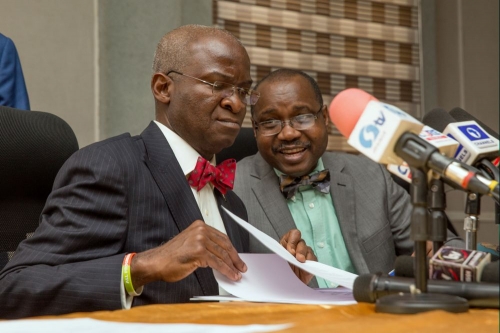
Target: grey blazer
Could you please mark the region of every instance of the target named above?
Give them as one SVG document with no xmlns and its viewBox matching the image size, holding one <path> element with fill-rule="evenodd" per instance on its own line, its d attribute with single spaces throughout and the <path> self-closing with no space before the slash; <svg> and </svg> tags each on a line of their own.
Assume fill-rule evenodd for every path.
<svg viewBox="0 0 500 333">
<path fill-rule="evenodd" d="M 410 239 L 410 222 L 411 206 L 408 194 L 394 182 L 384 167 L 364 157 L 341 153 L 326 152 L 322 157 L 325 168 L 329 169 L 331 174 L 331 187 L 330 191 L 344 240 L 351 260 L 358 274 L 381 272 L 387 273 L 392 270 L 396 256 L 404 254 L 408 255 L 413 252 L 413 243 Z M 278 178 L 270 165 L 259 154 L 240 160 L 237 166 L 235 186 L 234 190 L 243 201 L 247 209 L 250 223 L 278 241 L 289 229 L 296 228 L 285 199 L 279 189 Z M 250 252 L 269 252 L 266 248 L 250 236 Z"/>
<path fill-rule="evenodd" d="M 158 126 L 152 122 L 140 136 L 132 137 L 127 133 L 83 148 L 67 160 L 57 175 L 53 188 L 40 218 L 40 225 L 33 236 L 20 244 L 13 258 L 0 273 L 0 317 L 6 318 L 85 311 L 120 309 L 121 266 L 125 253 L 144 251 L 158 246 L 175 236 L 197 219 L 203 219 L 191 190 L 172 150 Z M 191 296 L 219 294 L 217 284 L 210 268 L 201 268 L 176 283 L 156 282 L 146 285 L 142 295 L 134 298 L 134 305 L 161 303 L 188 302 Z M 248 234 L 225 214 L 220 212 L 228 235 L 238 252 L 248 252 Z M 224 198 L 215 190 L 217 202 L 242 218 L 247 219 L 246 210 L 240 199 L 230 190 Z"/>
</svg>

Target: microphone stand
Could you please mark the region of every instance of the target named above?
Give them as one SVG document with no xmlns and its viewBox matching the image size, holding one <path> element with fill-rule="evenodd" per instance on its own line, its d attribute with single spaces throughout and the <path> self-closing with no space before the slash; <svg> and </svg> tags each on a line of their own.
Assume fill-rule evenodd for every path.
<svg viewBox="0 0 500 333">
<path fill-rule="evenodd" d="M 410 293 L 401 293 L 385 296 L 377 299 L 375 311 L 380 312 L 398 314 L 411 314 L 434 310 L 443 310 L 456 313 L 468 311 L 468 302 L 461 297 L 443 294 L 427 294 L 427 281 L 428 273 L 426 267 L 427 254 L 426 249 L 426 242 L 429 238 L 427 199 L 428 194 L 427 187 L 427 162 L 437 148 L 429 146 L 422 146 L 415 135 L 403 135 L 397 142 L 394 150 L 397 155 L 407 162 L 411 169 L 412 175 L 412 184 L 410 194 L 413 208 L 411 218 L 411 238 L 414 242 L 415 258 L 414 266 L 415 278 L 415 287 L 410 289 Z"/>
<path fill-rule="evenodd" d="M 447 219 L 444 211 L 446 207 L 446 199 L 444 191 L 444 183 L 434 172 L 430 185 L 428 203 L 430 214 L 431 229 L 430 238 L 433 242 L 433 253 L 436 253 L 444 244 L 447 238 Z"/>
<path fill-rule="evenodd" d="M 477 250 L 477 230 L 479 226 L 479 218 L 481 202 L 481 196 L 477 193 L 467 193 L 467 197 L 465 211 L 467 215 L 464 219 L 464 227 L 466 239 L 466 249 L 471 250 Z"/>
<path fill-rule="evenodd" d="M 420 169 L 411 167 L 412 178 L 412 182 L 410 190 L 411 200 L 413 207 L 411 218 L 411 238 L 414 242 L 415 259 L 414 263 L 415 281 L 415 285 L 418 291 L 423 293 L 427 292 L 427 286 L 428 272 L 426 268 L 427 253 L 426 248 L 426 242 L 429 238 L 428 230 L 429 230 L 427 203 L 427 197 L 428 193 L 426 172 Z"/>
</svg>

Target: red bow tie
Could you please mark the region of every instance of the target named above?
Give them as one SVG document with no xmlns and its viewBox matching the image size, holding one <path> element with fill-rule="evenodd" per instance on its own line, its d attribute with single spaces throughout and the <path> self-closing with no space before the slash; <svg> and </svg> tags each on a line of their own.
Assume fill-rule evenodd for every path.
<svg viewBox="0 0 500 333">
<path fill-rule="evenodd" d="M 236 166 L 236 159 L 229 159 L 222 162 L 215 167 L 209 163 L 206 159 L 199 157 L 194 170 L 189 174 L 188 181 L 189 185 L 199 191 L 210 181 L 224 196 L 228 189 L 232 190 L 234 185 L 234 181 Z"/>
</svg>

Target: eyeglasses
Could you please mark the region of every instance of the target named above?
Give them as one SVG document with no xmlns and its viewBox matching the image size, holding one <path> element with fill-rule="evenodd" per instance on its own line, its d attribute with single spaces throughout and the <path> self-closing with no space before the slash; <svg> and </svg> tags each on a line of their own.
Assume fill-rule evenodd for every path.
<svg viewBox="0 0 500 333">
<path fill-rule="evenodd" d="M 296 116 L 287 121 L 275 120 L 271 120 L 258 123 L 254 122 L 255 129 L 259 131 L 262 136 L 271 136 L 279 134 L 282 130 L 286 124 L 287 124 L 296 130 L 302 131 L 311 128 L 315 123 L 316 119 L 318 119 L 318 114 L 322 111 L 324 106 L 322 105 L 319 110 L 315 113 L 303 114 Z"/>
<path fill-rule="evenodd" d="M 251 89 L 246 89 L 239 87 L 237 87 L 231 84 L 219 81 L 216 81 L 212 83 L 201 79 L 184 74 L 183 73 L 171 70 L 166 74 L 167 76 L 171 73 L 175 73 L 183 76 L 191 78 L 206 84 L 212 86 L 212 94 L 219 94 L 222 98 L 226 98 L 232 96 L 236 90 L 237 91 L 237 95 L 243 104 L 247 105 L 255 105 L 258 100 L 261 94 L 256 91 Z"/>
</svg>

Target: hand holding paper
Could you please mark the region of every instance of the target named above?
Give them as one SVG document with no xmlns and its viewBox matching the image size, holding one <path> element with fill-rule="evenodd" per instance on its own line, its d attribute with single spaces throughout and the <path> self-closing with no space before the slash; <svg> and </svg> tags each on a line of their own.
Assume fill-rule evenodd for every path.
<svg viewBox="0 0 500 333">
<path fill-rule="evenodd" d="M 301 232 L 297 229 L 292 229 L 283 236 L 280 240 L 280 244 L 290 253 L 295 256 L 298 261 L 302 263 L 306 261 L 306 260 L 317 261 L 317 258 L 313 251 L 305 242 L 301 237 Z M 313 279 L 314 275 L 306 271 L 305 271 L 294 265 L 290 265 L 295 274 L 303 283 L 307 284 Z"/>
<path fill-rule="evenodd" d="M 223 207 L 224 211 L 237 223 L 251 234 L 270 250 L 293 265 L 294 265 L 305 271 L 345 287 L 349 289 L 353 288 L 354 281 L 357 275 L 352 273 L 341 270 L 315 261 L 306 260 L 305 264 L 300 262 L 282 246 L 272 238 L 254 227 L 250 224 L 232 213 Z"/>
</svg>

